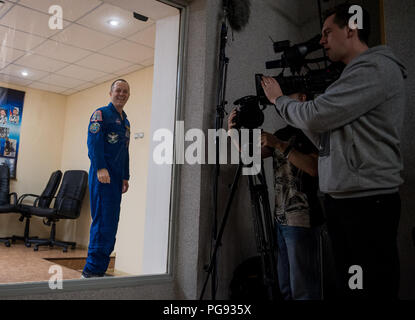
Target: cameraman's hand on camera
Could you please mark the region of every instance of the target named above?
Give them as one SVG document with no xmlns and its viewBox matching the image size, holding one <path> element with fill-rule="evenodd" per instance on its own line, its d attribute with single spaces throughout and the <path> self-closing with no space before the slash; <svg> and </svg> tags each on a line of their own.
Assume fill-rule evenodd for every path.
<svg viewBox="0 0 415 320">
<path fill-rule="evenodd" d="M 286 148 L 288 145 L 288 143 L 280 140 L 274 135 L 267 132 L 263 132 L 261 135 L 261 148 L 264 152 L 264 149 L 270 151 L 272 156 L 273 151 L 276 149 L 280 151 L 280 152 L 284 152 Z"/>
<path fill-rule="evenodd" d="M 236 126 L 236 122 L 235 124 L 234 119 L 236 117 L 237 113 L 237 109 L 235 109 L 237 108 L 233 109 L 231 113 L 229 114 L 228 121 L 228 133 L 229 131 L 230 130 Z"/>
<path fill-rule="evenodd" d="M 277 144 L 279 140 L 273 135 L 267 132 L 263 132 L 262 131 L 260 140 L 261 152 L 261 157 L 264 159 L 272 156 Z"/>
<path fill-rule="evenodd" d="M 261 148 L 267 147 L 273 150 L 277 149 L 279 145 L 280 141 L 277 137 L 267 132 L 262 132 L 261 137 Z"/>
<path fill-rule="evenodd" d="M 276 103 L 276 99 L 283 95 L 282 91 L 279 84 L 278 83 L 273 77 L 263 76 L 262 79 L 261 84 L 265 94 L 270 102 L 274 104 Z"/>
<path fill-rule="evenodd" d="M 230 136 L 233 143 L 236 148 L 240 151 L 240 149 L 239 140 L 233 135 L 231 135 L 231 131 L 230 130 L 234 128 L 236 125 L 235 121 L 234 123 L 234 119 L 236 116 L 238 111 L 235 107 L 229 115 L 228 120 L 228 136 Z"/>
</svg>

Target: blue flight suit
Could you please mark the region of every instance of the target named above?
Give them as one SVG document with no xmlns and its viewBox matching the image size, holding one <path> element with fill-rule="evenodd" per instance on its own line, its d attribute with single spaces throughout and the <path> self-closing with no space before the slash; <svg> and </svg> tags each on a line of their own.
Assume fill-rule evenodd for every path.
<svg viewBox="0 0 415 320">
<path fill-rule="evenodd" d="M 129 180 L 129 154 L 128 149 L 130 137 L 130 124 L 124 111 L 122 113 L 122 119 L 112 102 L 108 105 L 97 109 L 91 117 L 88 129 L 88 153 L 91 163 L 89 173 L 89 181 L 90 201 L 92 222 L 90 230 L 90 240 L 88 248 L 88 256 L 86 264 L 84 268 L 84 273 L 100 276 L 104 275 L 107 269 L 110 259 L 109 257 L 114 248 L 119 218 L 121 198 L 122 194 L 122 184 L 123 180 Z M 97 177 L 97 171 L 103 168 L 107 168 L 110 176 L 110 184 L 100 183 Z"/>
</svg>

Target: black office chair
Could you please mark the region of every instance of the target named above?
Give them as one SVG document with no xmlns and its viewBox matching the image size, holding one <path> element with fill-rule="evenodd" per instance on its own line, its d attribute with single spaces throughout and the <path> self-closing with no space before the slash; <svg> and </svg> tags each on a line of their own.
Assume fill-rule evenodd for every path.
<svg viewBox="0 0 415 320">
<path fill-rule="evenodd" d="M 38 239 L 38 237 L 29 238 L 30 222 L 31 215 L 29 210 L 34 207 L 45 208 L 49 208 L 57 190 L 62 177 L 62 172 L 58 170 L 52 173 L 46 186 L 41 194 L 42 195 L 28 194 L 24 194 L 18 198 L 16 208 L 19 213 L 21 213 L 21 217 L 19 219 L 22 223 L 24 219 L 26 219 L 25 228 L 23 237 L 14 235 L 11 238 L 13 244 L 18 240 L 23 240 L 26 246 L 30 248 L 31 244 L 28 240 Z M 27 198 L 31 198 L 33 201 L 32 205 L 26 204 L 24 202 Z"/>
<path fill-rule="evenodd" d="M 8 165 L 0 165 L 0 214 L 5 213 L 14 213 L 18 211 L 16 211 L 17 197 L 16 192 L 10 193 L 10 173 Z M 6 238 L 0 238 L 0 242 L 5 243 L 6 247 L 10 247 L 10 237 Z M 13 198 L 13 202 L 10 200 Z"/>
<path fill-rule="evenodd" d="M 76 219 L 79 217 L 83 200 L 86 192 L 88 176 L 87 172 L 79 170 L 69 170 L 64 173 L 63 179 L 57 195 L 55 199 L 54 207 L 52 208 L 30 207 L 29 212 L 30 216 L 44 217 L 44 224 L 49 226 L 52 225 L 49 239 L 32 239 L 27 241 L 30 243 L 35 244 L 34 251 L 38 251 L 38 246 L 47 246 L 51 247 L 55 246 L 63 247 L 63 252 L 67 252 L 69 245 L 74 250 L 76 246 L 76 242 L 72 242 L 56 241 L 56 223 L 61 219 Z"/>
</svg>

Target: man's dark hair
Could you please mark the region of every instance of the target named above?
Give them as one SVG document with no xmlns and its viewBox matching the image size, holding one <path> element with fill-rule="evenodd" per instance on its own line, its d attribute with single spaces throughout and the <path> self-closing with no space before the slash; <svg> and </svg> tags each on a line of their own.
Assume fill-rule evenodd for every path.
<svg viewBox="0 0 415 320">
<path fill-rule="evenodd" d="M 324 14 L 324 20 L 325 20 L 332 15 L 335 14 L 334 21 L 340 28 L 345 28 L 343 27 L 348 26 L 350 18 L 355 14 L 353 13 L 349 13 L 349 8 L 355 4 L 346 2 L 338 5 L 332 8 L 327 10 Z M 358 36 L 360 41 L 368 45 L 370 32 L 371 30 L 370 24 L 371 24 L 370 20 L 370 16 L 368 12 L 362 6 L 363 18 L 363 28 L 358 30 Z"/>
<path fill-rule="evenodd" d="M 111 93 L 113 90 L 113 86 L 114 88 L 115 83 L 120 81 L 121 82 L 127 83 L 128 85 L 128 82 L 126 80 L 122 79 L 118 79 L 114 81 L 111 85 Z"/>
</svg>

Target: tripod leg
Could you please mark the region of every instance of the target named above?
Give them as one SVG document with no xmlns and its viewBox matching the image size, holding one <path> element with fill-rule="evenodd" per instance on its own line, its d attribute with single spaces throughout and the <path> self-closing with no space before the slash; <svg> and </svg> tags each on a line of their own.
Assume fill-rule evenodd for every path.
<svg viewBox="0 0 415 320">
<path fill-rule="evenodd" d="M 257 245 L 257 249 L 261 256 L 263 276 L 264 283 L 267 287 L 268 291 L 268 296 L 271 301 L 279 298 L 279 288 L 277 270 L 276 240 L 274 231 L 272 214 L 269 203 L 267 186 L 266 185 L 265 177 L 261 173 L 256 176 L 260 182 L 258 185 L 254 184 L 254 177 L 249 175 L 249 187 L 251 195 L 251 199 L 253 216 L 253 221 Z"/>
<path fill-rule="evenodd" d="M 234 180 L 232 185 L 230 194 L 227 203 L 224 216 L 223 217 L 217 238 L 215 244 L 210 263 L 206 271 L 208 273 L 204 284 L 202 290 L 200 297 L 200 300 L 202 300 L 206 289 L 207 284 L 212 273 L 213 269 L 216 264 L 216 257 L 218 249 L 221 244 L 221 241 L 229 214 L 234 196 L 236 192 L 243 165 L 244 164 L 240 163 L 236 172 Z M 215 297 L 215 292 L 212 293 L 212 296 Z M 216 288 L 212 288 L 215 290 L 216 292 Z"/>
</svg>

